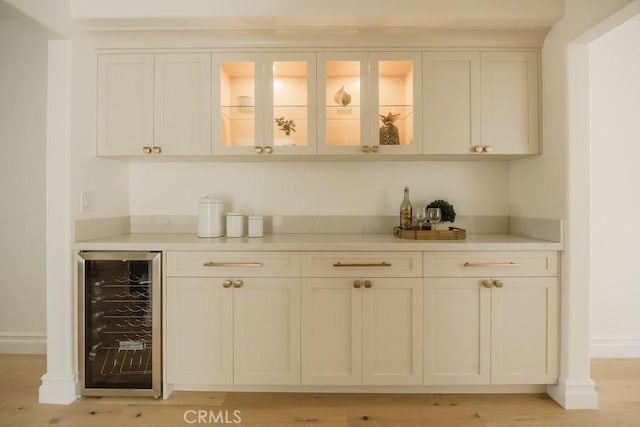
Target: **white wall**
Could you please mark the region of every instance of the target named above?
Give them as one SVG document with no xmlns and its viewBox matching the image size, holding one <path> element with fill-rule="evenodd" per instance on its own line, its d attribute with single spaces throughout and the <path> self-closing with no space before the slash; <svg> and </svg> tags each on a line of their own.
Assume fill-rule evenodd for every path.
<svg viewBox="0 0 640 427">
<path fill-rule="evenodd" d="M 568 136 L 567 121 L 568 102 L 567 95 L 567 46 L 569 42 L 630 1 L 628 0 L 565 0 L 565 17 L 555 25 L 547 36 L 542 51 L 542 131 L 543 155 L 511 162 L 509 172 L 509 193 L 510 215 L 518 216 L 565 219 L 566 182 L 566 145 Z"/>
<path fill-rule="evenodd" d="M 47 46 L 49 33 L 42 27 L 0 0 L 0 100 L 0 236 L 0 330 L 0 352 L 34 352 L 43 353 L 45 349 L 45 286 L 46 282 L 45 225 L 45 191 Z"/>
<path fill-rule="evenodd" d="M 640 357 L 640 274 L 637 268 L 640 237 L 640 60 L 640 15 L 607 34 L 589 46 L 590 146 L 591 262 L 590 266 L 591 286 L 591 336 L 593 357 Z"/>
<path fill-rule="evenodd" d="M 588 135 L 584 137 L 582 130 L 588 123 L 588 117 L 584 117 L 583 110 L 587 100 L 586 54 L 589 39 L 582 42 L 576 39 L 630 2 L 623 0 L 565 0 L 565 17 L 556 24 L 548 35 L 542 53 L 542 117 L 544 154 L 539 157 L 511 162 L 509 173 L 510 185 L 510 208 L 513 215 L 539 216 L 565 219 L 565 250 L 561 255 L 561 285 L 560 376 L 558 384 L 547 388 L 548 393 L 564 407 L 580 409 L 597 408 L 598 400 L 595 385 L 590 378 L 589 317 L 589 268 L 588 191 L 583 183 L 588 180 Z"/>
<path fill-rule="evenodd" d="M 438 198 L 445 198 L 455 206 L 457 213 L 464 215 L 508 215 L 508 165 L 504 162 L 420 162 L 404 161 L 388 162 L 321 161 L 315 162 L 181 163 L 132 163 L 130 173 L 130 215 L 195 215 L 197 211 L 197 199 L 211 192 L 227 202 L 226 208 L 246 213 L 258 213 L 268 215 L 396 215 L 402 199 L 402 191 L 405 185 L 409 186 L 413 205 L 423 204 Z"/>
</svg>

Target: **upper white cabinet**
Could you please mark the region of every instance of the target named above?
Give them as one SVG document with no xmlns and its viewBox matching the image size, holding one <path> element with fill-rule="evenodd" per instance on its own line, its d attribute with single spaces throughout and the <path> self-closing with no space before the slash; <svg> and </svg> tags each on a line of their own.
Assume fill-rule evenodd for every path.
<svg viewBox="0 0 640 427">
<path fill-rule="evenodd" d="M 323 154 L 417 154 L 421 153 L 421 61 L 419 52 L 327 52 L 318 54 L 318 97 L 319 101 L 318 124 L 318 153 Z"/>
<path fill-rule="evenodd" d="M 498 154 L 537 154 L 539 150 L 538 109 L 538 54 L 534 52 L 483 52 L 481 56 L 481 89 L 482 135 L 480 143 L 484 150 Z"/>
<path fill-rule="evenodd" d="M 538 53 L 533 52 L 423 52 L 424 105 L 424 154 L 530 155 L 539 153 L 538 92 Z"/>
<path fill-rule="evenodd" d="M 173 53 L 171 54 L 156 54 L 155 59 L 155 123 L 154 146 L 159 147 L 159 153 L 170 155 L 211 155 L 211 70 L 210 53 Z"/>
<path fill-rule="evenodd" d="M 143 147 L 153 147 L 154 101 L 154 86 L 153 82 L 154 62 L 154 54 L 115 54 L 98 56 L 97 133 L 97 154 L 105 156 L 114 155 L 130 156 L 143 154 Z"/>
<path fill-rule="evenodd" d="M 468 157 L 497 155 L 509 158 L 539 154 L 539 100 L 538 51 L 478 51 L 412 51 L 226 52 L 107 53 L 98 55 L 98 107 L 97 154 L 104 156 L 138 156 L 143 155 L 200 156 L 250 155 L 265 158 L 281 155 L 353 155 L 363 159 L 383 155 L 400 155 L 432 157 L 461 156 Z"/>
<path fill-rule="evenodd" d="M 112 54 L 98 56 L 98 118 L 97 155 L 112 156 L 165 155 L 175 156 L 211 154 L 211 104 L 210 53 L 180 54 Z"/>
<path fill-rule="evenodd" d="M 480 143 L 480 52 L 423 52 L 424 107 L 424 152 L 430 154 L 467 154 L 471 152 L 474 145 Z"/>
<path fill-rule="evenodd" d="M 315 154 L 315 53 L 215 53 L 213 57 L 213 83 L 214 87 L 213 118 L 213 154 L 254 155 Z"/>
</svg>

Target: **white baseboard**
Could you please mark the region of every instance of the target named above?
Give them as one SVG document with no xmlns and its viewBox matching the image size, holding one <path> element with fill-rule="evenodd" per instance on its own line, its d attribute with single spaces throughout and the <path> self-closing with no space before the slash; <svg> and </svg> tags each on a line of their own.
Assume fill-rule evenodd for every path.
<svg viewBox="0 0 640 427">
<path fill-rule="evenodd" d="M 589 379 L 585 380 L 566 380 L 561 378 L 556 385 L 547 386 L 547 394 L 561 406 L 566 409 L 598 409 L 598 395 L 593 381 Z"/>
<path fill-rule="evenodd" d="M 591 338 L 591 358 L 640 358 L 640 338 L 635 338 L 624 337 L 620 338 Z"/>
<path fill-rule="evenodd" d="M 42 382 L 39 389 L 39 403 L 56 404 L 63 404 L 68 405 L 78 398 L 78 386 L 76 379 L 73 375 L 56 375 L 46 374 L 41 377 Z"/>
<path fill-rule="evenodd" d="M 29 333 L 23 332 L 19 333 L 7 332 L 0 332 L 0 354 L 46 354 L 46 335 L 43 333 Z"/>
</svg>

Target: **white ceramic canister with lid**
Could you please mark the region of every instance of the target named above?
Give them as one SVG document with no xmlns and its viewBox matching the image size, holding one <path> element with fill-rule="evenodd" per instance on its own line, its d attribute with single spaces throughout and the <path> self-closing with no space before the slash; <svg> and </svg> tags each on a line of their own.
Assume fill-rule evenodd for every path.
<svg viewBox="0 0 640 427">
<path fill-rule="evenodd" d="M 258 238 L 264 236 L 263 223 L 263 216 L 248 216 L 248 237 L 253 238 Z"/>
<path fill-rule="evenodd" d="M 232 238 L 243 237 L 244 233 L 244 215 L 240 213 L 235 213 L 231 212 L 226 214 L 226 224 L 227 228 L 226 232 L 226 236 Z"/>
<path fill-rule="evenodd" d="M 215 237 L 220 237 L 224 236 L 224 202 L 215 198 L 213 194 L 209 194 L 205 197 L 198 200 L 198 237 L 206 238 Z"/>
</svg>

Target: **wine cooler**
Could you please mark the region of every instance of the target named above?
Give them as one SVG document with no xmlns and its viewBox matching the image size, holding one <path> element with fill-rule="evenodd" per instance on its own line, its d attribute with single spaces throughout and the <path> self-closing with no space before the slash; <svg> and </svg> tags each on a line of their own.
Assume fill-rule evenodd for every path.
<svg viewBox="0 0 640 427">
<path fill-rule="evenodd" d="M 99 396 L 116 395 L 161 397 L 161 353 L 160 338 L 161 304 L 160 291 L 161 287 L 160 252 L 80 252 L 78 256 L 79 308 L 79 374 L 83 395 Z"/>
</svg>

